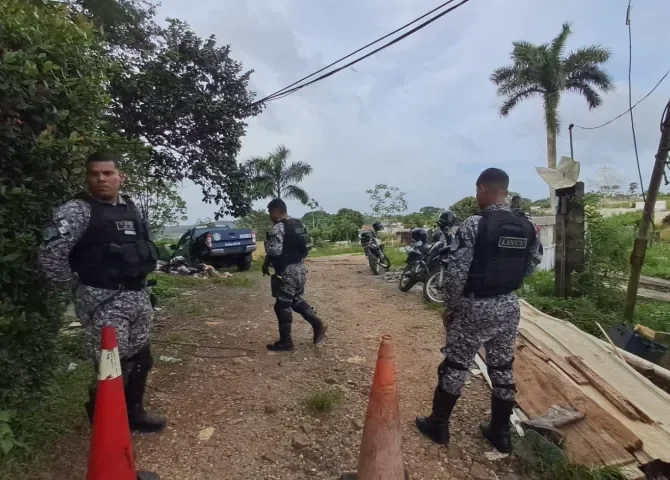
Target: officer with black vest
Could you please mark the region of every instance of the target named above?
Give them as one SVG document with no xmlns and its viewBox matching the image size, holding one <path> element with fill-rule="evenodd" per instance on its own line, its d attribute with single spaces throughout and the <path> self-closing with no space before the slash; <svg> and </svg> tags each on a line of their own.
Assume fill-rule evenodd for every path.
<svg viewBox="0 0 670 480">
<path fill-rule="evenodd" d="M 289 351 L 293 349 L 293 343 L 291 333 L 292 311 L 298 312 L 313 328 L 313 344 L 319 344 L 325 339 L 327 327 L 315 314 L 313 310 L 303 297 L 307 271 L 303 262 L 308 252 L 309 237 L 306 228 L 299 220 L 288 217 L 286 203 L 282 200 L 277 198 L 272 200 L 268 205 L 268 212 L 274 225 L 265 242 L 266 258 L 263 268 L 264 275 L 269 275 L 271 265 L 275 272 L 271 277 L 271 286 L 272 294 L 276 300 L 274 308 L 277 316 L 279 329 L 279 340 L 272 344 L 267 345 L 268 350 L 275 351 Z"/>
<path fill-rule="evenodd" d="M 438 368 L 438 384 L 434 392 L 432 414 L 427 417 L 417 417 L 416 423 L 419 430 L 436 443 L 445 444 L 449 443 L 449 419 L 469 372 L 469 368 L 480 347 L 484 345 L 486 352 L 486 361 L 493 388 L 491 404 L 492 415 L 490 422 L 481 426 L 482 434 L 502 453 L 511 453 L 509 422 L 515 402 L 515 387 L 513 371 L 513 357 L 520 314 L 518 299 L 514 292 L 521 286 L 525 276 L 530 275 L 541 260 L 541 246 L 534 226 L 521 211 L 512 209 L 504 204 L 509 182 L 508 174 L 499 169 L 490 167 L 480 175 L 476 183 L 476 196 L 481 212 L 466 219 L 457 234 L 447 273 L 444 317 L 447 330 L 447 344 L 442 350 L 445 358 Z"/>
<path fill-rule="evenodd" d="M 157 252 L 151 239 L 147 223 L 129 197 L 120 195 L 119 190 L 125 179 L 119 168 L 119 158 L 113 154 L 103 152 L 91 155 L 86 161 L 86 182 L 89 190 L 57 208 L 51 222 L 43 231 L 43 241 L 39 255 L 41 267 L 47 279 L 56 284 L 72 290 L 76 312 L 84 327 L 93 352 L 96 369 L 100 358 L 101 329 L 107 326 L 115 327 L 122 370 L 129 422 L 132 431 L 157 432 L 166 428 L 165 418 L 147 413 L 143 403 L 149 372 L 154 362 L 150 348 L 150 333 L 153 317 L 150 295 L 146 287 L 146 276 L 156 268 Z M 95 401 L 95 387 L 91 387 L 86 409 L 92 422 Z"/>
</svg>

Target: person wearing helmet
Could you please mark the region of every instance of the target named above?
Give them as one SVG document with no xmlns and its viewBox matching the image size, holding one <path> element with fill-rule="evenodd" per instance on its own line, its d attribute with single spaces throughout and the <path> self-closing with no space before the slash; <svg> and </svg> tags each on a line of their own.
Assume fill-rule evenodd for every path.
<svg viewBox="0 0 670 480">
<path fill-rule="evenodd" d="M 428 237 L 428 235 L 425 229 L 418 227 L 413 229 L 410 232 L 411 237 L 414 242 L 418 242 L 427 243 Z"/>
<path fill-rule="evenodd" d="M 451 229 L 456 222 L 456 217 L 454 213 L 448 210 L 444 210 L 440 215 L 438 219 L 438 225 L 441 231 L 445 233 Z"/>
<path fill-rule="evenodd" d="M 481 433 L 499 452 L 510 453 L 512 449 L 509 427 L 509 422 L 515 402 L 515 386 L 512 366 L 520 311 L 515 291 L 522 285 L 524 277 L 530 274 L 541 261 L 540 243 L 534 226 L 526 217 L 517 214 L 504 202 L 508 192 L 509 176 L 498 168 L 489 168 L 480 175 L 476 183 L 476 196 L 481 211 L 465 220 L 457 234 L 446 275 L 445 308 L 444 320 L 448 331 L 446 345 L 442 350 L 445 358 L 438 368 L 438 384 L 434 391 L 432 412 L 428 417 L 416 417 L 416 424 L 420 432 L 438 444 L 449 444 L 449 419 L 467 378 L 470 366 L 481 345 L 485 347 L 487 364 L 492 383 L 491 414 L 490 422 L 481 425 Z"/>
</svg>

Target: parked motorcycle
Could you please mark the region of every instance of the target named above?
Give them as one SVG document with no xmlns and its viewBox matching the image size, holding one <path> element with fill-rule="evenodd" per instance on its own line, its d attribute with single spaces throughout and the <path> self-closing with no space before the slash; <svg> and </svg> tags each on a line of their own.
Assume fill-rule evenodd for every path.
<svg viewBox="0 0 670 480">
<path fill-rule="evenodd" d="M 437 268 L 431 272 L 428 279 L 424 282 L 423 289 L 424 298 L 429 302 L 438 303 L 444 303 L 444 299 L 446 276 L 450 258 L 449 256 L 453 247 L 453 241 L 454 235 L 448 231 L 442 246 L 437 254 L 439 259 L 437 263 Z"/>
<path fill-rule="evenodd" d="M 363 232 L 361 235 L 361 244 L 366 252 L 366 257 L 367 255 L 369 265 L 373 274 L 378 276 L 380 272 L 380 266 L 386 270 L 388 270 L 391 266 L 391 262 L 384 252 L 384 246 L 377 237 L 373 236 L 371 232 Z"/>
<path fill-rule="evenodd" d="M 407 263 L 401 275 L 399 282 L 399 289 L 404 292 L 409 291 L 415 284 L 426 281 L 430 276 L 430 272 L 437 270 L 437 265 L 440 258 L 438 253 L 445 244 L 442 240 L 429 244 L 427 232 L 424 229 L 418 228 L 411 231 L 411 235 L 414 242 L 408 254 Z"/>
</svg>

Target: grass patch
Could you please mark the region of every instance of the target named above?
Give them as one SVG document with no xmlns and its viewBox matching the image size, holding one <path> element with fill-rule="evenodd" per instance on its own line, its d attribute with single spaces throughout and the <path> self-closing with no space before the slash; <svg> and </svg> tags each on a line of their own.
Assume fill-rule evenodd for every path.
<svg viewBox="0 0 670 480">
<path fill-rule="evenodd" d="M 164 300 L 173 298 L 179 295 L 183 290 L 205 288 L 212 285 L 223 285 L 231 287 L 244 288 L 250 288 L 254 286 L 254 281 L 247 272 L 239 272 L 230 277 L 219 277 L 203 278 L 191 276 L 184 276 L 175 274 L 153 273 L 149 276 L 149 279 L 155 279 L 158 283 L 151 289 L 159 300 Z M 261 266 L 258 266 L 259 271 Z"/>
<path fill-rule="evenodd" d="M 670 244 L 662 243 L 655 243 L 652 247 L 648 249 L 645 255 L 645 262 L 642 269 L 642 274 L 659 278 L 670 279 Z M 661 234 L 666 233 L 663 230 Z"/>
<path fill-rule="evenodd" d="M 538 480 L 622 480 L 626 478 L 618 468 L 612 467 L 591 468 L 586 466 L 571 464 L 563 450 L 542 437 L 534 431 L 527 430 L 518 447 L 518 452 L 525 464 L 528 475 Z"/>
<path fill-rule="evenodd" d="M 536 308 L 554 317 L 569 321 L 583 330 L 600 338 L 601 334 L 594 322 L 598 321 L 605 329 L 613 325 L 623 323 L 623 311 L 625 296 L 625 292 L 614 288 L 600 288 L 598 296 L 584 296 L 569 298 L 559 298 L 552 296 L 554 272 L 538 271 L 527 279 L 523 287 L 518 293 Z M 639 323 L 657 331 L 670 331 L 670 304 L 668 303 L 638 299 L 634 316 L 633 323 Z"/>
<path fill-rule="evenodd" d="M 424 305 L 425 309 L 431 311 L 439 311 L 443 310 L 444 306 L 444 304 L 443 303 L 425 302 Z"/>
<path fill-rule="evenodd" d="M 386 254 L 391 261 L 392 267 L 402 267 L 406 263 L 407 257 L 407 253 L 403 250 L 398 247 L 387 247 Z"/>
<path fill-rule="evenodd" d="M 324 414 L 332 411 L 342 403 L 344 399 L 344 395 L 340 390 L 332 389 L 320 389 L 309 395 L 305 400 L 305 406 L 312 414 Z"/>
<path fill-rule="evenodd" d="M 68 372 L 66 366 L 70 363 L 66 361 L 63 367 L 44 394 L 11 417 L 10 425 L 15 437 L 22 442 L 24 446 L 15 446 L 6 456 L 0 455 L 0 478 L 13 479 L 25 478 L 26 473 L 34 463 L 39 461 L 45 452 L 59 437 L 70 433 L 88 422 L 83 406 L 87 398 L 88 386 L 93 378 L 92 363 L 88 361 L 79 362 L 77 367 L 73 372 Z"/>
<path fill-rule="evenodd" d="M 335 246 L 329 246 L 315 247 L 308 253 L 308 258 L 321 257 L 340 255 L 348 254 L 351 255 L 363 255 L 364 253 L 362 247 L 358 245 L 353 245 L 349 246 L 345 246 L 341 247 Z"/>
</svg>

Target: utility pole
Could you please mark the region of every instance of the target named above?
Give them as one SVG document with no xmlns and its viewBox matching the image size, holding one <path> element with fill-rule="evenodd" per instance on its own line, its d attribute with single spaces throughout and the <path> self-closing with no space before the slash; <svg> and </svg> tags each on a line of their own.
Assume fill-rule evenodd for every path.
<svg viewBox="0 0 670 480">
<path fill-rule="evenodd" d="M 628 322 L 632 321 L 636 303 L 641 271 L 644 261 L 648 240 L 648 232 L 653 218 L 655 206 L 670 148 L 670 100 L 665 107 L 661 124 L 661 136 L 654 166 L 648 187 L 644 209 L 643 218 L 633 248 L 631 256 L 631 268 L 624 310 L 624 319 Z"/>
</svg>

